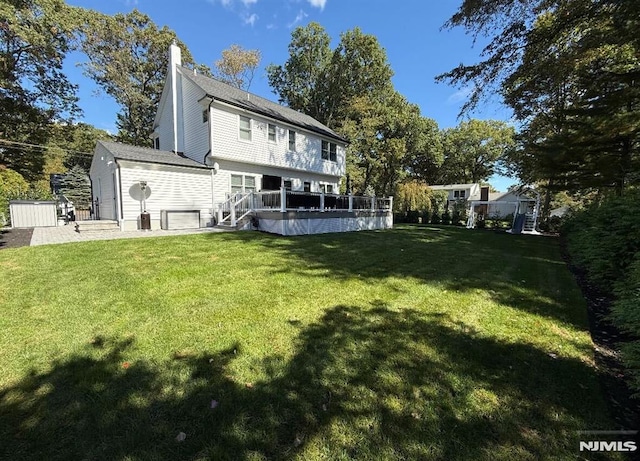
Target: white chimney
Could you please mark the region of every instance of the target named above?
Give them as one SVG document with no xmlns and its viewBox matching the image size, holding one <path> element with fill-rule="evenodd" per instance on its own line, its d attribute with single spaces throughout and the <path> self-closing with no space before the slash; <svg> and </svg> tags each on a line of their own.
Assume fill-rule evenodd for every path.
<svg viewBox="0 0 640 461">
<path fill-rule="evenodd" d="M 181 66 L 181 51 L 174 40 L 169 49 L 169 58 L 168 77 L 170 80 L 172 100 L 172 106 L 173 150 L 175 153 L 179 152 L 179 145 L 178 138 L 179 134 L 178 107 L 178 91 L 177 66 Z"/>
<path fill-rule="evenodd" d="M 169 54 L 169 68 L 170 70 L 174 68 L 178 65 L 182 65 L 181 60 L 181 51 L 174 39 L 174 42 L 170 45 Z"/>
</svg>

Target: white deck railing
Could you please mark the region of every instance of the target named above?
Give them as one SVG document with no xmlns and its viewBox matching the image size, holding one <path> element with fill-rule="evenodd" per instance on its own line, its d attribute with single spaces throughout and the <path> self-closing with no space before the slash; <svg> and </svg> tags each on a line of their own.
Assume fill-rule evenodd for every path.
<svg viewBox="0 0 640 461">
<path fill-rule="evenodd" d="M 357 211 L 391 211 L 393 206 L 393 198 L 331 194 L 284 190 L 278 191 L 252 192 L 229 194 L 226 201 L 220 204 L 217 211 L 218 215 L 218 224 L 228 223 L 235 227 L 238 221 L 253 211 L 272 211 L 276 212 L 299 211 L 317 211 L 321 212 L 334 211 L 352 212 Z"/>
</svg>

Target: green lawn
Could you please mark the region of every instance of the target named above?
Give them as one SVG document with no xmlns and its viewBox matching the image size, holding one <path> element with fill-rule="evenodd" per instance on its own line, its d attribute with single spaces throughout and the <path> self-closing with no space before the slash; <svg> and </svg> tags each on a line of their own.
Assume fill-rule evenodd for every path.
<svg viewBox="0 0 640 461">
<path fill-rule="evenodd" d="M 578 459 L 578 430 L 614 429 L 602 399 L 589 336 L 584 301 L 560 257 L 556 239 L 441 227 L 403 227 L 387 231 L 286 238 L 257 233 L 230 233 L 81 243 L 0 251 L 0 460 L 179 460 L 344 459 L 505 460 Z M 175 440 L 181 431 L 187 435 L 183 443 Z"/>
</svg>

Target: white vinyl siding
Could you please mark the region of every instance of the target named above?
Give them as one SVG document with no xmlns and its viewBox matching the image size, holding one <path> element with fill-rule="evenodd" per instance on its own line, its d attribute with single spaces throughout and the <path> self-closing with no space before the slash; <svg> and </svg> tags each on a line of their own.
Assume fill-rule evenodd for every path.
<svg viewBox="0 0 640 461">
<path fill-rule="evenodd" d="M 183 109 L 183 117 L 178 116 L 184 120 L 184 130 L 185 136 L 184 149 L 185 147 L 184 155 L 199 163 L 204 163 L 204 158 L 209 150 L 209 132 L 208 123 L 203 123 L 203 113 L 208 113 L 208 108 L 197 102 L 206 95 L 200 88 L 187 78 L 183 78 L 179 73 L 178 80 L 182 82 L 182 92 L 186 100 Z"/>
<path fill-rule="evenodd" d="M 160 228 L 160 210 L 200 210 L 201 226 L 204 227 L 211 224 L 212 197 L 211 192 L 211 175 L 209 170 L 204 169 L 188 168 L 135 162 L 119 161 L 121 174 L 123 211 L 127 229 L 136 228 L 134 225 L 137 221 L 141 212 L 141 203 L 132 196 L 133 188 L 138 187 L 139 181 L 144 180 L 151 192 L 146 202 L 147 211 L 151 214 L 152 228 Z"/>
<path fill-rule="evenodd" d="M 295 131 L 295 152 L 289 149 L 290 142 L 270 143 L 267 136 L 268 126 L 274 122 L 256 115 L 251 117 L 252 142 L 248 142 L 239 138 L 239 117 L 245 117 L 240 111 L 222 104 L 213 103 L 210 121 L 213 128 L 212 156 L 218 161 L 222 159 L 235 162 L 297 170 L 299 174 L 309 173 L 333 176 L 336 183 L 345 173 L 345 146 L 336 143 L 336 162 L 322 161 L 321 156 L 321 137 L 307 131 L 294 130 L 292 126 L 283 126 L 276 123 L 276 133 L 277 139 L 286 139 L 288 130 Z"/>
<path fill-rule="evenodd" d="M 162 111 L 159 118 L 159 125 L 156 129 L 158 133 L 159 144 L 158 149 L 161 150 L 171 151 L 174 149 L 172 117 L 172 101 L 169 94 L 161 108 Z"/>
</svg>

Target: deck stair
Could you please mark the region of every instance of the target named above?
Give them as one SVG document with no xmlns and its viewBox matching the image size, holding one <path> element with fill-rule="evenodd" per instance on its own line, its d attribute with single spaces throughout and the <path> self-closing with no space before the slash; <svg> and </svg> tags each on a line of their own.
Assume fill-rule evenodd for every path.
<svg viewBox="0 0 640 461">
<path fill-rule="evenodd" d="M 77 232 L 93 232 L 98 231 L 102 232 L 107 231 L 120 231 L 119 226 L 117 221 L 113 220 L 88 220 L 84 221 L 75 221 L 75 227 Z"/>
</svg>

